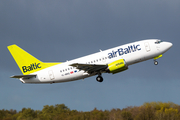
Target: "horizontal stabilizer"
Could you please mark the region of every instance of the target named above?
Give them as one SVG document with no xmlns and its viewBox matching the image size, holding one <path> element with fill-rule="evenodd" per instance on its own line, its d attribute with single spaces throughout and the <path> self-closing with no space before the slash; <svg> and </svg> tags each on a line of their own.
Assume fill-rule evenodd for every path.
<svg viewBox="0 0 180 120">
<path fill-rule="evenodd" d="M 27 79 L 38 76 L 36 75 L 13 75 L 15 76 L 11 76 L 11 78 L 16 78 L 21 79 L 19 78 Z"/>
</svg>

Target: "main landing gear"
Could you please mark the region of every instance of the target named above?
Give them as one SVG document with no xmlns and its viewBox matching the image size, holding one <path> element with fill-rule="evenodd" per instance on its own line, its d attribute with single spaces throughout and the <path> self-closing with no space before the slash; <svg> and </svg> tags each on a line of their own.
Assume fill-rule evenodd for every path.
<svg viewBox="0 0 180 120">
<path fill-rule="evenodd" d="M 100 73 L 96 78 L 97 81 L 99 82 L 103 82 L 103 78 Z"/>
</svg>

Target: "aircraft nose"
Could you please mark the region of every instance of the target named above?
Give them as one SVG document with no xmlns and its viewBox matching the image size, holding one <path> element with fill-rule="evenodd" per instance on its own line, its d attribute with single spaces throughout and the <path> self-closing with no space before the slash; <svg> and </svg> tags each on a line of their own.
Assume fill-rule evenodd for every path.
<svg viewBox="0 0 180 120">
<path fill-rule="evenodd" d="M 162 52 L 164 53 L 170 49 L 173 45 L 172 43 L 168 42 L 164 42 L 163 46 L 165 47 L 162 47 Z"/>
<path fill-rule="evenodd" d="M 166 42 L 166 45 L 169 50 L 173 45 L 172 43 L 168 42 Z"/>
</svg>

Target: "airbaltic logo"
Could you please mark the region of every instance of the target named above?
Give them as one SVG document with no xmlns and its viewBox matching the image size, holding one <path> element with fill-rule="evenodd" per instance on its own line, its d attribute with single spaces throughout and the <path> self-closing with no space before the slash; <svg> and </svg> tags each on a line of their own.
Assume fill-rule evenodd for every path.
<svg viewBox="0 0 180 120">
<path fill-rule="evenodd" d="M 40 63 L 32 63 L 34 64 L 30 64 L 29 66 L 22 66 L 23 72 L 25 73 L 29 71 L 35 70 L 39 68 L 41 68 Z"/>
<path fill-rule="evenodd" d="M 139 43 L 138 45 L 131 45 L 126 48 L 120 48 L 116 51 L 112 51 L 111 53 L 108 53 L 108 58 L 110 59 L 118 56 L 116 55 L 120 55 L 119 56 L 133 52 L 141 50 Z"/>
<path fill-rule="evenodd" d="M 124 63 L 122 61 L 121 63 L 117 63 L 116 66 L 117 67 L 122 64 Z"/>
</svg>

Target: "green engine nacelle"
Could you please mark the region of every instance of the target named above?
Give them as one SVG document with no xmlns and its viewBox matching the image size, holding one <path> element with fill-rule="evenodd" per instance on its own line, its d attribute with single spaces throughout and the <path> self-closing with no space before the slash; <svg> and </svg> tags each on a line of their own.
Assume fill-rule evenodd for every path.
<svg viewBox="0 0 180 120">
<path fill-rule="evenodd" d="M 118 60 L 108 64 L 108 70 L 109 72 L 114 74 L 128 69 L 128 67 L 124 59 L 119 59 L 121 60 Z"/>
</svg>

